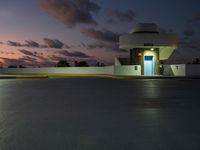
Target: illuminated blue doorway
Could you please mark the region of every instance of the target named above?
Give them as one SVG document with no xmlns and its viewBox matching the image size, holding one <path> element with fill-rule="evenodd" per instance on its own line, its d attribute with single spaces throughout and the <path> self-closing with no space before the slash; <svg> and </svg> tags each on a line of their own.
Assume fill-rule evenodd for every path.
<svg viewBox="0 0 200 150">
<path fill-rule="evenodd" d="M 153 56 L 144 56 L 144 75 L 146 76 L 150 76 L 154 75 L 154 65 Z"/>
</svg>

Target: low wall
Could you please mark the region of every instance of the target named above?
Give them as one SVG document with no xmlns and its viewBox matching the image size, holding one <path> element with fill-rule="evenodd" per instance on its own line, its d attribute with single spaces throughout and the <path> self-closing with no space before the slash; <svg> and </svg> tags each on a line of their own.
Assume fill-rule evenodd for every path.
<svg viewBox="0 0 200 150">
<path fill-rule="evenodd" d="M 200 64 L 187 64 L 186 67 L 186 75 L 189 76 L 200 76 Z"/>
<path fill-rule="evenodd" d="M 61 67 L 55 68 L 57 67 L 41 68 L 8 68 L 0 69 L 0 74 L 107 74 L 112 75 L 114 71 L 113 66 L 108 66 L 104 67 Z"/>
<path fill-rule="evenodd" d="M 139 65 L 130 65 L 126 66 L 116 66 L 96 67 L 63 67 L 58 68 L 54 67 L 44 68 L 6 68 L 0 69 L 0 74 L 100 74 L 115 75 L 140 76 L 141 74 L 141 66 Z M 182 64 L 179 64 L 175 65 L 164 65 L 163 68 L 163 75 L 166 76 L 200 76 L 200 64 L 198 65 L 192 65 L 194 64 L 188 65 Z"/>
<path fill-rule="evenodd" d="M 120 75 L 135 76 L 140 76 L 141 74 L 141 66 L 139 65 L 129 65 L 127 66 L 114 66 L 114 75 Z"/>
<path fill-rule="evenodd" d="M 122 75 L 133 76 L 137 76 L 141 75 L 141 66 L 137 65 L 133 65 L 129 66 L 115 66 L 97 67 L 62 67 L 58 68 L 54 67 L 44 68 L 8 68 L 0 69 L 0 74 L 98 74 L 117 75 Z"/>
<path fill-rule="evenodd" d="M 163 65 L 164 68 L 163 73 L 164 76 L 186 76 L 186 65 L 184 64 L 176 64 L 172 65 Z"/>
</svg>

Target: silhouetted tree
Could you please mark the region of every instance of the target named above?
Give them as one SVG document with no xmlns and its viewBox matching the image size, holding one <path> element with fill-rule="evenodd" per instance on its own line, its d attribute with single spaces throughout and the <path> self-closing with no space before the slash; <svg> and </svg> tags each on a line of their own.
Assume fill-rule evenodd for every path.
<svg viewBox="0 0 200 150">
<path fill-rule="evenodd" d="M 95 66 L 97 66 L 102 67 L 106 65 L 103 63 L 97 62 Z"/>
<path fill-rule="evenodd" d="M 19 68 L 27 68 L 25 66 L 21 65 L 19 65 Z"/>
<path fill-rule="evenodd" d="M 100 66 L 100 62 L 97 62 L 95 66 Z"/>
<path fill-rule="evenodd" d="M 85 61 L 79 61 L 81 62 L 75 61 L 75 66 L 78 67 L 88 67 L 89 66 L 87 62 Z"/>
<path fill-rule="evenodd" d="M 199 64 L 200 62 L 199 58 L 196 58 L 193 62 L 193 64 Z"/>
<path fill-rule="evenodd" d="M 79 64 L 78 60 L 77 62 L 76 60 L 74 63 L 74 66 L 78 66 Z"/>
<path fill-rule="evenodd" d="M 61 60 L 57 63 L 57 67 L 70 67 L 69 62 L 68 64 L 67 60 Z"/>
<path fill-rule="evenodd" d="M 7 67 L 9 68 L 17 68 L 17 66 L 11 65 L 9 66 Z"/>
</svg>

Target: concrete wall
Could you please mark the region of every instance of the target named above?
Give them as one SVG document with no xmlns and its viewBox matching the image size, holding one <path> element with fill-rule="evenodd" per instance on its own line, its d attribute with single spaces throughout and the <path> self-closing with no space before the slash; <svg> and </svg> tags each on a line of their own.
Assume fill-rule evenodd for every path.
<svg viewBox="0 0 200 150">
<path fill-rule="evenodd" d="M 166 60 L 171 56 L 172 52 L 176 49 L 178 42 L 178 38 L 176 34 L 169 34 L 161 33 L 157 34 L 153 33 L 135 33 L 131 34 L 127 34 L 120 36 L 120 48 L 124 49 L 129 50 L 133 48 L 144 48 L 149 49 L 153 47 L 154 48 L 159 48 L 159 60 Z"/>
<path fill-rule="evenodd" d="M 140 76 L 141 74 L 141 66 L 139 65 L 130 65 L 128 66 L 114 66 L 114 75 L 120 75 L 135 76 Z"/>
<path fill-rule="evenodd" d="M 133 65 L 131 66 L 115 66 L 97 67 L 71 67 L 57 68 L 53 67 L 47 68 L 10 68 L 0 69 L 0 74 L 96 74 L 119 75 L 123 75 L 136 76 L 141 75 L 141 66 L 139 65 Z"/>
<path fill-rule="evenodd" d="M 112 75 L 114 71 L 114 70 L 113 66 L 107 66 L 105 67 L 63 67 L 57 68 L 53 67 L 45 68 L 10 68 L 0 69 L 0 74 L 108 74 Z"/>
<path fill-rule="evenodd" d="M 164 70 L 163 71 L 164 76 L 186 76 L 186 65 L 184 64 L 176 64 L 178 65 L 175 64 L 173 65 L 163 65 L 164 69 L 163 67 Z"/>
<path fill-rule="evenodd" d="M 120 37 L 120 48 L 127 49 L 127 50 L 135 47 L 139 47 L 144 46 L 144 43 L 152 43 L 154 46 L 159 47 L 176 47 L 178 43 L 178 38 L 176 34 L 166 33 L 161 33 L 157 34 L 153 33 L 135 33 L 131 34 L 125 34 L 121 36 Z"/>
<path fill-rule="evenodd" d="M 0 74 L 98 74 L 119 75 L 136 76 L 140 76 L 141 74 L 141 66 L 139 65 L 128 65 L 126 66 L 116 66 L 96 67 L 73 67 L 57 68 L 53 67 L 47 68 L 8 68 L 0 69 Z M 175 65 L 164 65 L 163 68 L 163 74 L 166 76 L 200 76 L 200 65 L 192 65 L 194 64 L 189 65 L 181 64 L 182 65 L 179 64 Z"/>
<path fill-rule="evenodd" d="M 115 58 L 115 66 L 121 66 L 121 64 L 118 58 Z"/>
<path fill-rule="evenodd" d="M 189 76 L 200 76 L 200 64 L 187 64 L 186 67 L 186 75 Z"/>
</svg>

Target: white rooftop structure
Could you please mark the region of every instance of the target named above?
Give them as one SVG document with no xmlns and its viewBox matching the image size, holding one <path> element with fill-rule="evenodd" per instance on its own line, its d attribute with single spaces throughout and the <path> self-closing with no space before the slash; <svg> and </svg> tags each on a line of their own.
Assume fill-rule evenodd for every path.
<svg viewBox="0 0 200 150">
<path fill-rule="evenodd" d="M 156 24 L 150 23 L 139 23 L 131 30 L 129 34 L 122 35 L 120 38 L 120 48 L 128 50 L 135 48 L 158 48 L 159 50 L 159 60 L 165 60 L 169 58 L 173 51 L 177 48 L 178 42 L 178 38 L 176 34 L 170 33 L 161 33 L 158 26 Z"/>
<path fill-rule="evenodd" d="M 142 32 L 149 33 L 147 32 L 152 33 L 159 33 L 160 31 L 159 27 L 155 24 L 153 23 L 138 23 L 140 24 L 135 24 L 137 25 L 132 28 L 134 29 L 131 29 L 130 34 L 135 33 L 140 33 Z"/>
</svg>

